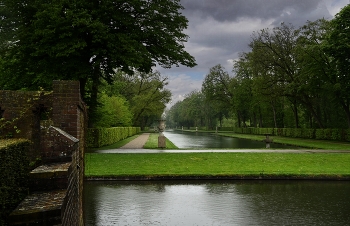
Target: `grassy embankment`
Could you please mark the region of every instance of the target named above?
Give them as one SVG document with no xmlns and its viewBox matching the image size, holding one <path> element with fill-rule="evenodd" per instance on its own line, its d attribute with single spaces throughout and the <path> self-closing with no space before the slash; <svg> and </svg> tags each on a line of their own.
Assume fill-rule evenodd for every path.
<svg viewBox="0 0 350 226">
<path fill-rule="evenodd" d="M 145 144 L 144 147 L 146 149 L 157 149 L 158 147 L 158 133 L 151 133 L 149 138 Z M 170 141 L 170 140 L 166 138 L 166 149 L 177 149 L 179 148 Z"/>
<path fill-rule="evenodd" d="M 93 151 L 100 150 L 117 149 L 125 145 L 131 141 L 141 135 L 139 134 L 132 136 L 120 141 L 116 143 L 111 145 L 105 146 L 98 148 L 91 148 L 88 150 Z M 145 149 L 157 149 L 158 147 L 158 133 L 151 133 L 149 138 L 144 146 Z M 166 149 L 178 149 L 170 140 L 166 139 Z"/>
<path fill-rule="evenodd" d="M 345 142 L 325 140 L 306 139 L 298 138 L 293 138 L 277 136 L 270 136 L 274 143 L 289 145 L 307 148 L 309 149 L 313 149 L 336 150 L 349 150 L 350 152 L 350 142 Z M 230 132 L 218 132 L 217 134 L 222 136 L 233 137 L 258 141 L 263 141 L 266 137 L 263 135 L 245 134 L 241 134 Z M 215 131 L 197 131 L 199 132 L 211 133 L 215 133 Z M 193 130 L 186 130 L 184 131 L 191 132 L 197 132 Z"/>
<path fill-rule="evenodd" d="M 314 149 L 335 150 L 350 150 L 350 142 L 329 141 L 325 140 L 304 139 L 298 138 L 294 138 L 275 136 L 271 136 L 270 138 L 272 139 L 274 143 L 284 144 L 291 145 L 308 148 Z M 241 134 L 233 133 L 222 132 L 217 134 L 224 136 L 233 137 L 244 139 L 247 139 L 261 141 L 267 138 L 263 135 L 259 135 Z"/>
<path fill-rule="evenodd" d="M 85 174 L 89 177 L 143 177 L 147 178 L 162 177 L 184 177 L 188 176 L 197 177 L 203 177 L 228 176 L 240 178 L 248 178 L 252 177 L 261 178 L 274 178 L 278 177 L 283 178 L 331 178 L 335 179 L 350 178 L 350 154 L 331 153 L 321 154 L 317 154 L 305 153 L 301 154 L 287 153 L 160 153 L 156 154 L 86 154 L 86 163 Z"/>
<path fill-rule="evenodd" d="M 211 178 L 220 177 L 243 178 L 297 178 L 310 179 L 314 178 L 319 179 L 350 179 L 350 153 L 252 153 L 169 153 L 147 154 L 96 154 L 88 153 L 86 156 L 86 166 L 85 173 L 87 177 L 110 178 L 139 178 L 143 179 L 160 178 L 185 177 L 192 178 Z M 315 144 L 308 147 L 314 148 L 333 149 L 343 150 L 350 147 L 350 144 L 345 143 L 309 140 L 304 140 L 306 145 Z M 157 147 L 157 135 L 151 136 L 146 145 L 148 148 Z M 287 143 L 297 145 L 302 139 L 293 139 L 289 138 Z M 251 135 L 245 135 L 240 138 L 253 139 Z M 256 140 L 262 140 L 263 136 L 256 136 Z M 234 134 L 221 134 L 231 136 Z"/>
</svg>

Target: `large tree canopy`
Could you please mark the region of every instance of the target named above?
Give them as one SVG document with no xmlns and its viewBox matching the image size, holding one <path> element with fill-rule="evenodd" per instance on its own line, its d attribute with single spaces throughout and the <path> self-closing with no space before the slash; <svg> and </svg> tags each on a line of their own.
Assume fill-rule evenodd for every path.
<svg viewBox="0 0 350 226">
<path fill-rule="evenodd" d="M 117 68 L 129 73 L 134 71 L 149 72 L 156 63 L 164 67 L 169 67 L 180 64 L 191 67 L 195 66 L 195 59 L 183 49 L 188 36 L 182 32 L 187 26 L 188 20 L 179 12 L 183 8 L 178 0 L 62 0 L 58 1 L 46 0 L 0 0 L 0 7 L 1 18 L 0 27 L 0 64 L 1 68 L 0 79 L 0 89 L 19 89 L 23 88 L 36 89 L 40 86 L 46 88 L 51 88 L 52 79 L 71 79 L 80 80 L 83 93 L 87 89 L 86 85 L 92 84 L 91 88 L 96 97 L 96 88 L 102 78 L 109 81 Z"/>
</svg>

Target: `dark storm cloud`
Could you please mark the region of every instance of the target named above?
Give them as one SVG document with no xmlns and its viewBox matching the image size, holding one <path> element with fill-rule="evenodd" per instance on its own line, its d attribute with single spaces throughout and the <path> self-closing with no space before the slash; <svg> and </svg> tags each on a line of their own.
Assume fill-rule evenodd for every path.
<svg viewBox="0 0 350 226">
<path fill-rule="evenodd" d="M 185 7 L 184 14 L 190 18 L 194 15 L 203 18 L 210 16 L 216 20 L 221 22 L 224 21 L 235 21 L 238 19 L 243 17 L 258 18 L 265 20 L 272 18 L 279 18 L 288 12 L 292 11 L 296 15 L 307 18 L 310 18 L 310 12 L 321 10 L 325 12 L 327 10 L 322 1 L 318 0 L 181 0 L 181 4 Z M 326 16 L 331 16 L 328 12 Z M 296 20 L 295 16 L 293 16 Z"/>
</svg>

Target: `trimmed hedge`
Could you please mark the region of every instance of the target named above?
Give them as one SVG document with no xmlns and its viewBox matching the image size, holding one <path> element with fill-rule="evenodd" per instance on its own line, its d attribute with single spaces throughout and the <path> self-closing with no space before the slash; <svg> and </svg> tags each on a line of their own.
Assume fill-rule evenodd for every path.
<svg viewBox="0 0 350 226">
<path fill-rule="evenodd" d="M 89 128 L 87 134 L 87 147 L 96 148 L 113 144 L 128 137 L 132 136 L 141 132 L 141 128 L 139 127 L 113 127 L 111 128 Z"/>
<path fill-rule="evenodd" d="M 196 128 L 199 130 L 206 131 L 209 129 L 206 127 L 189 127 L 190 130 L 196 130 Z M 184 129 L 186 129 L 185 126 Z"/>
<path fill-rule="evenodd" d="M 5 140 L 0 140 L 0 207 L 0 225 L 4 225 L 8 216 L 11 212 L 28 193 L 28 183 L 29 163 L 29 159 L 27 155 L 30 151 L 30 141 L 21 139 L 7 139 Z"/>
<path fill-rule="evenodd" d="M 272 135 L 279 136 L 297 138 L 314 139 L 323 140 L 346 141 L 350 141 L 350 129 L 315 129 L 293 128 L 253 128 L 247 127 L 249 128 L 234 128 L 234 133 L 251 134 L 262 135 L 268 133 Z"/>
<path fill-rule="evenodd" d="M 218 131 L 233 131 L 234 129 L 234 127 L 218 127 Z"/>
</svg>

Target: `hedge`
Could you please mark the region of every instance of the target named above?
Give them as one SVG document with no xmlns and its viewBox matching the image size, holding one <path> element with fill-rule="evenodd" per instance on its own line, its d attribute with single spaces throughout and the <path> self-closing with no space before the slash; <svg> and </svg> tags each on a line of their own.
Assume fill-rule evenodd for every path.
<svg viewBox="0 0 350 226">
<path fill-rule="evenodd" d="M 0 225 L 4 225 L 7 217 L 11 212 L 28 193 L 28 183 L 29 163 L 29 159 L 27 155 L 29 152 L 31 143 L 27 140 L 19 139 L 5 139 L 0 141 L 0 208 Z"/>
<path fill-rule="evenodd" d="M 139 127 L 114 127 L 110 128 L 89 128 L 87 134 L 87 147 L 96 148 L 104 146 L 113 144 L 128 137 L 129 137 L 141 132 L 141 128 Z"/>
<path fill-rule="evenodd" d="M 293 128 L 253 128 L 249 127 L 247 128 L 234 128 L 234 133 L 251 134 L 262 135 L 267 133 L 272 135 L 279 136 L 297 138 L 314 139 L 323 140 L 346 141 L 350 141 L 350 129 L 315 129 Z"/>
</svg>

